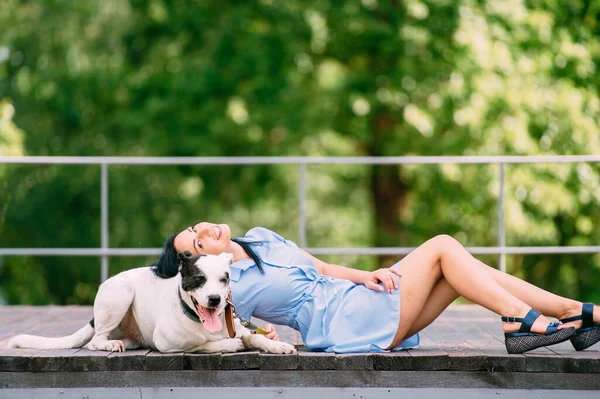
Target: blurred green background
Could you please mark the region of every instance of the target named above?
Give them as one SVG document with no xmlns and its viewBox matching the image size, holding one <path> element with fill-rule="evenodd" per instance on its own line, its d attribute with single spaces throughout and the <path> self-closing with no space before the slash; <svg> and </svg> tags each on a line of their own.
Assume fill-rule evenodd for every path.
<svg viewBox="0 0 600 399">
<path fill-rule="evenodd" d="M 600 1 L 569 0 L 404 0 L 320 1 L 42 0 L 34 1 L 2 0 L 0 7 L 0 155 L 157 156 L 339 156 L 600 154 Z M 466 246 L 497 246 L 498 168 L 492 165 L 398 166 L 309 165 L 307 191 L 307 246 L 414 246 L 439 233 L 451 234 Z M 298 241 L 298 168 L 291 166 L 114 166 L 110 168 L 110 247 L 160 247 L 167 235 L 201 220 L 230 224 L 234 235 L 243 235 L 251 226 L 262 225 Z M 100 171 L 98 166 L 0 165 L 0 247 L 100 247 Z M 600 164 L 512 165 L 506 167 L 506 213 L 507 245 L 599 245 Z M 100 280 L 100 259 L 92 257 L 16 257 L 0 257 L 0 296 L 9 304 L 91 304 Z M 508 256 L 508 271 L 562 295 L 600 302 L 600 254 L 584 255 Z M 322 259 L 368 270 L 391 263 L 392 259 L 363 256 L 330 256 Z M 150 263 L 154 258 L 111 257 L 110 274 Z M 479 258 L 497 267 L 497 256 Z"/>
</svg>

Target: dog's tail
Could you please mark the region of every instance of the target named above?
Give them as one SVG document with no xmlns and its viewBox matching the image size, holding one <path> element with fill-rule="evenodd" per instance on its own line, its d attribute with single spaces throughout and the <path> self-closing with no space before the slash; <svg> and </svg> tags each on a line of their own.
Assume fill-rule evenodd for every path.
<svg viewBox="0 0 600 399">
<path fill-rule="evenodd" d="M 58 349 L 79 348 L 88 343 L 94 335 L 94 329 L 93 322 L 93 318 L 90 322 L 73 334 L 67 336 L 55 338 L 30 335 L 19 335 L 14 337 L 9 340 L 8 345 L 9 348 L 21 348 L 44 349 Z"/>
</svg>

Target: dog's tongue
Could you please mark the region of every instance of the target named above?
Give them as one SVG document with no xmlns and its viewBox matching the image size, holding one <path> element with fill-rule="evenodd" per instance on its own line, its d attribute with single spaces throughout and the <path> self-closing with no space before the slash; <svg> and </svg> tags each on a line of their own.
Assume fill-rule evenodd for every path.
<svg viewBox="0 0 600 399">
<path fill-rule="evenodd" d="M 204 320 L 203 323 L 204 327 L 211 333 L 216 333 L 222 329 L 222 324 L 218 316 L 218 312 L 215 310 L 203 309 Z"/>
</svg>

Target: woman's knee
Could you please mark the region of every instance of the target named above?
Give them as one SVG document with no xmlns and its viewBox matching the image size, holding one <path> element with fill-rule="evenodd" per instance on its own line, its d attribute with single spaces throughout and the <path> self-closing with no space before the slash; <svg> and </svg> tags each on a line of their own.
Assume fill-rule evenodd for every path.
<svg viewBox="0 0 600 399">
<path fill-rule="evenodd" d="M 462 244 L 452 237 L 443 233 L 442 235 L 438 235 L 433 238 L 435 251 L 439 257 L 441 263 L 456 255 L 460 255 L 464 252 L 466 252 L 466 250 Z"/>
<path fill-rule="evenodd" d="M 450 249 L 458 247 L 462 247 L 462 245 L 455 239 L 451 236 L 446 234 L 437 235 L 430 240 L 431 244 L 437 249 L 443 250 Z"/>
</svg>

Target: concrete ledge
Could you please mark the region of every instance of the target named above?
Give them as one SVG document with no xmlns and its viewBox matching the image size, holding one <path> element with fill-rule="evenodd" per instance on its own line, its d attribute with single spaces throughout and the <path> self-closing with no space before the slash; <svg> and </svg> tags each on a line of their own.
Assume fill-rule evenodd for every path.
<svg viewBox="0 0 600 399">
<path fill-rule="evenodd" d="M 218 371 L 201 371 L 188 370 L 184 371 L 96 371 L 80 373 L 64 372 L 4 372 L 0 373 L 0 388 L 61 388 L 102 387 L 339 387 L 386 388 L 475 388 L 600 390 L 600 378 L 595 374 L 564 373 L 504 372 L 416 371 L 347 371 L 327 370 L 305 371 L 301 370 L 277 371 L 244 370 Z"/>
<path fill-rule="evenodd" d="M 568 373 L 589 374 L 600 374 L 600 358 L 596 352 L 582 352 L 567 356 L 555 354 L 539 353 L 520 355 L 511 355 L 493 352 L 485 353 L 474 350 L 447 352 L 436 350 L 421 349 L 388 353 L 340 354 L 302 351 L 292 355 L 275 355 L 251 351 L 223 354 L 207 354 L 185 353 L 164 354 L 146 349 L 115 353 L 92 351 L 85 349 L 43 350 L 0 350 L 0 372 L 46 372 L 139 371 L 204 370 L 208 371 L 225 370 L 302 370 L 310 371 L 321 370 L 430 371 L 464 371 Z"/>
<path fill-rule="evenodd" d="M 600 389 L 600 343 L 582 352 L 576 352 L 568 341 L 560 344 L 519 355 L 507 355 L 498 317 L 483 308 L 467 305 L 453 305 L 421 333 L 421 346 L 413 350 L 384 353 L 335 354 L 302 350 L 293 355 L 278 355 L 249 351 L 229 354 L 173 353 L 165 354 L 145 349 L 114 353 L 76 349 L 55 350 L 1 349 L 12 335 L 23 333 L 58 336 L 71 334 L 91 318 L 92 307 L 22 307 L 0 306 L 0 387 L 20 389 L 52 387 L 74 388 L 83 387 L 229 387 L 325 387 L 420 388 L 424 387 L 502 389 Z M 281 339 L 294 344 L 301 343 L 299 333 L 287 327 L 276 326 Z"/>
</svg>

